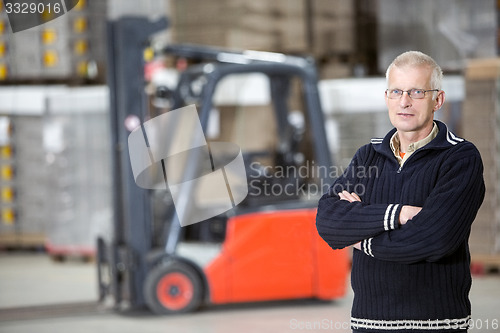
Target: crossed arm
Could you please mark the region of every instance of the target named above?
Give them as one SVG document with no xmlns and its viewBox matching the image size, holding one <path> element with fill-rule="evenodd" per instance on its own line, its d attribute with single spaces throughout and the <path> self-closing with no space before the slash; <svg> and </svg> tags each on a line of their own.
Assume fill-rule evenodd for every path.
<svg viewBox="0 0 500 333">
<path fill-rule="evenodd" d="M 410 202 L 375 203 L 361 202 L 360 197 L 352 192 L 356 188 L 351 184 L 358 184 L 357 179 L 353 178 L 356 174 L 348 171 L 334 183 L 330 189 L 319 201 L 316 222 L 318 233 L 334 250 L 353 245 L 368 255 L 383 260 L 407 263 L 422 261 L 436 261 L 453 252 L 467 240 L 471 225 L 484 197 L 483 169 L 479 153 L 472 145 L 464 144 L 452 154 L 440 168 L 438 177 L 427 197 L 422 204 L 411 206 Z M 365 163 L 356 155 L 349 168 L 355 169 Z M 332 189 L 338 189 L 335 193 Z"/>
<path fill-rule="evenodd" d="M 413 206 L 409 205 L 404 205 L 400 211 L 399 220 L 399 224 L 402 225 L 406 224 L 408 220 L 410 220 L 422 210 L 422 207 Z M 351 203 L 357 201 L 361 202 L 361 198 L 357 194 L 353 192 L 350 193 L 344 190 L 344 191 L 338 193 L 341 200 L 345 200 L 351 202 Z M 359 242 L 355 244 L 354 243 L 353 247 L 361 251 L 361 242 Z"/>
</svg>

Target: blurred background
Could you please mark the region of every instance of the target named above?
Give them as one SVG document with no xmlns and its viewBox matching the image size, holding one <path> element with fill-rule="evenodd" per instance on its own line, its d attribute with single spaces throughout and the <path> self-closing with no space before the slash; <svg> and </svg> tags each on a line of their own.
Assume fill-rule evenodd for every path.
<svg viewBox="0 0 500 333">
<path fill-rule="evenodd" d="M 261 172 L 281 166 L 309 166 L 322 155 L 339 171 L 347 165 L 357 149 L 372 138 L 384 136 L 391 128 L 384 102 L 385 70 L 396 55 L 408 50 L 419 50 L 432 56 L 444 69 L 446 102 L 436 116 L 460 136 L 472 141 L 480 150 L 485 167 L 486 197 L 473 226 L 470 239 L 474 285 L 471 296 L 476 327 L 470 331 L 496 331 L 498 316 L 500 249 L 500 115 L 499 0 L 281 0 L 277 1 L 255 0 L 78 0 L 72 9 L 55 19 L 48 11 L 40 13 L 43 24 L 13 33 L 5 1 L 0 1 L 0 326 L 1 332 L 84 330 L 104 328 L 108 331 L 229 332 L 237 325 L 247 332 L 285 332 L 312 328 L 347 332 L 352 296 L 348 278 L 349 252 L 334 267 L 347 267 L 346 271 L 336 277 L 342 287 L 333 301 L 312 301 L 309 293 L 291 302 L 278 297 L 264 299 L 250 298 L 248 304 L 207 306 L 189 315 L 156 316 L 153 303 L 161 299 L 153 290 L 149 296 L 144 283 L 156 285 L 148 273 L 173 254 L 188 258 L 204 270 L 223 250 L 229 219 L 239 216 L 236 210 L 183 230 L 169 222 L 175 214 L 168 192 L 140 189 L 135 185 L 127 153 L 127 136 L 140 124 L 174 108 L 196 103 L 208 141 L 229 141 L 239 144 L 246 160 L 272 167 L 247 170 L 248 177 L 269 177 Z M 215 85 L 205 121 L 203 117 L 211 75 L 224 63 L 242 66 L 253 63 L 268 65 L 285 63 L 311 74 L 314 90 L 299 74 L 288 80 L 285 75 L 233 72 Z M 294 205 L 299 195 L 277 192 L 244 205 L 250 212 L 276 210 L 276 203 Z M 336 176 L 323 177 L 309 170 L 304 184 L 316 184 L 320 188 Z M 46 0 L 34 2 L 47 4 L 70 2 Z M 320 104 L 306 112 L 318 95 Z M 307 197 L 316 201 L 321 190 Z M 278 107 L 281 96 L 286 106 Z M 298 279 L 293 272 L 286 279 Z"/>
</svg>

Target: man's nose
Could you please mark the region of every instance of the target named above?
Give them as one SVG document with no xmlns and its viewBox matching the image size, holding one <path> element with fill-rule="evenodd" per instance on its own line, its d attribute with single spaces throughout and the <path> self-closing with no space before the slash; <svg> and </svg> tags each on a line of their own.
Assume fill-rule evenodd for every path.
<svg viewBox="0 0 500 333">
<path fill-rule="evenodd" d="M 411 106 L 412 102 L 412 100 L 408 92 L 405 91 L 400 98 L 400 107 L 403 108 L 407 108 Z"/>
</svg>

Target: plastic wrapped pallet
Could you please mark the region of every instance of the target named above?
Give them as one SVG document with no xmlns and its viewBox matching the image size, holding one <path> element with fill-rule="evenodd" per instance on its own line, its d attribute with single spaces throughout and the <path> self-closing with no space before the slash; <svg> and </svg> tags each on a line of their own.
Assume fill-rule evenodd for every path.
<svg viewBox="0 0 500 333">
<path fill-rule="evenodd" d="M 107 88 L 103 87 L 72 88 L 61 94 L 50 98 L 45 116 L 44 139 L 44 147 L 47 163 L 47 182 L 46 195 L 51 199 L 46 201 L 47 237 L 46 247 L 49 253 L 54 257 L 75 255 L 82 256 L 94 256 L 97 236 L 105 236 L 109 231 L 111 220 L 111 189 L 110 153 Z"/>
<path fill-rule="evenodd" d="M 497 9 L 495 0 L 480 0 L 476 1 L 460 0 L 423 0 L 419 1 L 405 0 L 379 0 L 378 5 L 378 55 L 379 71 L 383 73 L 391 61 L 399 54 L 410 49 L 417 49 L 430 55 L 446 70 L 461 70 L 466 59 L 471 58 L 483 58 L 497 56 Z"/>
<path fill-rule="evenodd" d="M 43 123 L 43 112 L 47 95 L 61 88 L 59 87 L 48 88 L 32 87 L 3 87 L 0 91 L 0 99 L 2 103 L 0 107 L 1 136 L 0 189 L 1 194 L 0 207 L 1 214 L 0 227 L 0 245 L 16 247 L 43 247 L 45 240 L 45 230 L 44 207 L 46 196 L 45 182 L 46 177 L 45 160 L 42 143 Z"/>
</svg>

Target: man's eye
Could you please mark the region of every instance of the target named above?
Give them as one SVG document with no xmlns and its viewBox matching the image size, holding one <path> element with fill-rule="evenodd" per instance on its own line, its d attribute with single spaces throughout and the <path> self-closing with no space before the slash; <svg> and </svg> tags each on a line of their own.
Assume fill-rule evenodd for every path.
<svg viewBox="0 0 500 333">
<path fill-rule="evenodd" d="M 415 94 L 419 95 L 424 93 L 424 90 L 420 89 L 412 89 L 411 93 L 414 94 Z"/>
<path fill-rule="evenodd" d="M 397 95 L 401 94 L 401 90 L 397 89 L 394 89 L 390 92 L 393 94 Z"/>
</svg>

